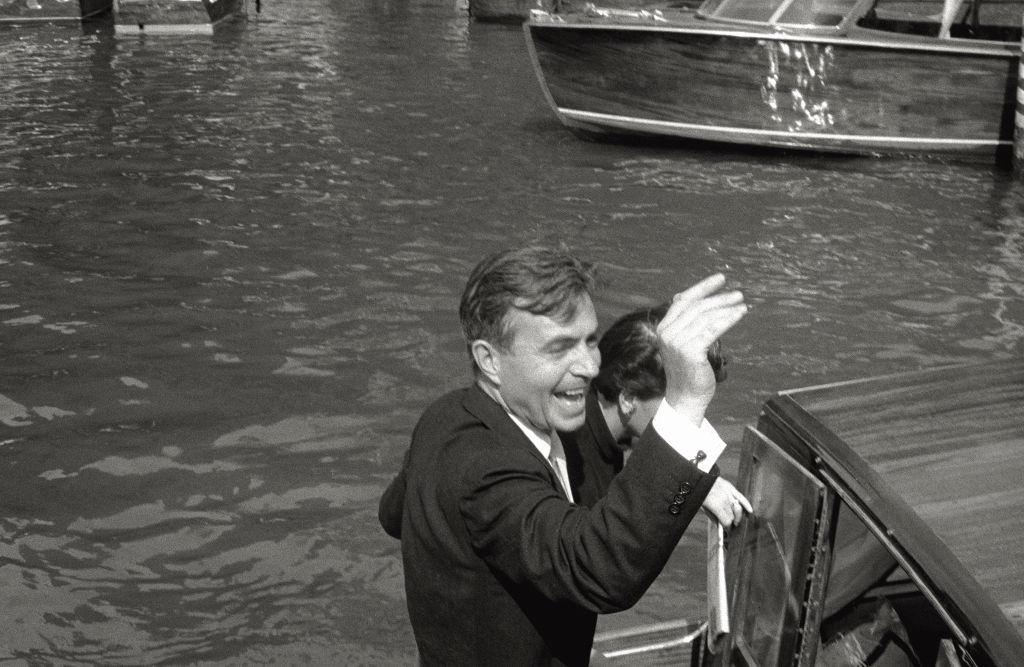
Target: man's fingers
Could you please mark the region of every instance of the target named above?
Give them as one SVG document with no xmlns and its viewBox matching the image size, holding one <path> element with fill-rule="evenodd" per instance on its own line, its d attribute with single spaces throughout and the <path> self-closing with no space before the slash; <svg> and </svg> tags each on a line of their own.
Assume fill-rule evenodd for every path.
<svg viewBox="0 0 1024 667">
<path fill-rule="evenodd" d="M 674 336 L 680 330 L 716 317 L 721 313 L 739 309 L 743 314 L 747 310 L 742 292 L 735 290 L 714 294 L 713 290 L 697 298 L 692 299 L 687 296 L 695 288 L 701 286 L 708 287 L 714 285 L 721 287 L 724 277 L 720 274 L 716 274 L 683 293 L 678 295 L 657 327 L 658 332 L 664 337 Z M 715 277 L 721 280 L 710 280 Z"/>
<path fill-rule="evenodd" d="M 710 313 L 720 310 L 743 304 L 744 300 L 742 292 L 735 290 L 711 295 L 689 303 L 687 308 L 678 312 L 674 317 L 670 318 L 666 315 L 662 320 L 659 328 L 677 327 L 684 326 Z"/>
<path fill-rule="evenodd" d="M 742 509 L 737 505 L 728 505 L 721 507 L 715 505 L 710 511 L 718 522 L 728 529 L 737 525 L 742 521 L 743 515 Z"/>
<path fill-rule="evenodd" d="M 693 307 L 699 307 L 706 310 L 716 308 L 739 304 L 745 300 L 742 292 L 738 290 L 731 290 L 725 292 L 709 295 L 695 302 Z"/>
<path fill-rule="evenodd" d="M 711 294 L 721 288 L 725 281 L 725 276 L 721 273 L 715 273 L 706 277 L 682 292 L 677 294 L 673 298 L 673 302 L 684 300 L 694 300 Z"/>
<path fill-rule="evenodd" d="M 662 322 L 673 322 L 682 313 L 689 309 L 695 302 L 712 294 L 721 288 L 725 283 L 725 276 L 719 272 L 705 278 L 689 288 L 673 296 L 673 299 Z"/>
<path fill-rule="evenodd" d="M 740 304 L 720 310 L 716 317 L 712 320 L 711 333 L 712 339 L 706 344 L 709 346 L 735 325 L 747 314 L 748 310 L 746 304 Z"/>
<path fill-rule="evenodd" d="M 721 507 L 717 504 L 705 505 L 705 510 L 719 523 L 727 528 L 731 526 L 733 519 L 731 509 L 727 507 Z"/>
<path fill-rule="evenodd" d="M 665 315 L 656 328 L 663 342 L 673 341 L 675 345 L 683 344 L 703 352 L 741 319 L 747 310 L 742 293 L 737 290 L 717 293 L 725 284 L 725 276 L 719 272 L 705 278 L 681 293 L 676 294 Z"/>
<path fill-rule="evenodd" d="M 676 323 L 665 326 L 659 330 L 659 336 L 663 342 L 678 346 L 687 346 L 691 344 L 703 354 L 715 341 L 719 339 L 746 315 L 747 309 L 746 304 L 740 303 L 714 309 L 710 311 L 701 313 L 693 319 L 686 317 L 681 317 Z"/>
</svg>

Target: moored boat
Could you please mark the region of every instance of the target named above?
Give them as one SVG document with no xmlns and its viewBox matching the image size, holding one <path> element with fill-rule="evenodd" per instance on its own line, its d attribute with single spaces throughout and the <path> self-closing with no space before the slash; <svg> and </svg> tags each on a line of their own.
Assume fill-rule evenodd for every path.
<svg viewBox="0 0 1024 667">
<path fill-rule="evenodd" d="M 641 135 L 768 147 L 862 154 L 897 153 L 977 154 L 986 158 L 1007 155 L 1012 147 L 1021 31 L 1021 3 L 950 0 L 945 3 L 893 0 L 706 0 L 697 10 L 677 1 L 630 10 L 594 7 L 568 12 L 534 12 L 524 25 L 531 57 L 546 97 L 564 125 L 587 133 Z"/>
<path fill-rule="evenodd" d="M 0 23 L 19 23 L 81 21 L 99 18 L 109 13 L 112 6 L 112 0 L 0 0 Z"/>
<path fill-rule="evenodd" d="M 188 33 L 213 34 L 214 26 L 245 10 L 245 0 L 114 0 L 114 21 L 116 33 Z"/>
<path fill-rule="evenodd" d="M 725 634 L 681 623 L 667 632 L 668 625 L 596 638 L 595 647 L 602 662 L 658 664 L 726 665 L 795 666 L 859 664 L 1016 667 L 1024 654 L 1024 459 L 1024 361 L 1009 361 L 927 370 L 782 392 L 767 400 L 756 424 L 745 429 L 737 486 L 754 505 L 754 514 L 726 539 L 725 590 L 718 605 L 728 610 Z M 709 604 L 718 597 L 709 589 Z"/>
</svg>

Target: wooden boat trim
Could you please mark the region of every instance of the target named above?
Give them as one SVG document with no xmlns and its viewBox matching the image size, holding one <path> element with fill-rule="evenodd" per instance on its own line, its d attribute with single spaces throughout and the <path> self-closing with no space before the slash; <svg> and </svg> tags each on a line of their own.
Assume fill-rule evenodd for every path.
<svg viewBox="0 0 1024 667">
<path fill-rule="evenodd" d="M 528 37 L 532 27 L 543 29 L 607 30 L 631 32 L 688 34 L 758 40 L 816 43 L 827 45 L 862 47 L 888 50 L 937 52 L 1009 58 L 1018 58 L 1021 53 L 1021 45 L 1001 42 L 960 39 L 941 40 L 928 38 L 892 40 L 873 36 L 879 32 L 862 28 L 850 29 L 852 36 L 837 34 L 831 30 L 825 33 L 813 33 L 803 30 L 798 33 L 782 31 L 765 25 L 765 31 L 722 28 L 706 28 L 689 25 L 593 23 L 579 22 L 548 22 L 531 20 L 523 24 Z"/>
<path fill-rule="evenodd" d="M 886 135 L 868 135 L 801 132 L 797 133 L 784 130 L 772 130 L 676 122 L 614 115 L 558 107 L 544 85 L 544 91 L 549 103 L 564 120 L 572 121 L 600 123 L 626 130 L 657 131 L 674 130 L 683 137 L 682 130 L 699 131 L 710 139 L 732 141 L 751 136 L 774 138 L 786 143 L 795 144 L 812 140 L 827 141 L 835 144 L 852 143 L 890 147 L 919 148 L 923 145 L 938 145 L 954 147 L 996 147 L 1013 145 L 1011 140 L 910 137 Z"/>
</svg>

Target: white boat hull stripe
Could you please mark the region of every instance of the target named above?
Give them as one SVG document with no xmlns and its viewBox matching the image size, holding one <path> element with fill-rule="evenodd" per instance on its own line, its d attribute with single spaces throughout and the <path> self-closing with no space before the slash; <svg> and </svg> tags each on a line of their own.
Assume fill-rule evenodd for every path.
<svg viewBox="0 0 1024 667">
<path fill-rule="evenodd" d="M 711 132 L 721 135 L 756 136 L 794 141 L 802 139 L 824 140 L 831 143 L 846 142 L 875 145 L 903 145 L 910 146 L 927 144 L 957 146 L 992 146 L 1011 145 L 1013 141 L 996 139 L 972 139 L 954 138 L 908 137 L 885 135 L 847 134 L 816 132 L 794 132 L 783 130 L 772 130 L 654 120 L 584 111 L 559 107 L 558 111 L 561 116 L 568 119 L 609 125 L 625 129 L 642 130 L 646 128 L 667 130 L 688 131 L 687 137 L 702 138 L 694 135 L 694 130 L 704 134 Z"/>
</svg>

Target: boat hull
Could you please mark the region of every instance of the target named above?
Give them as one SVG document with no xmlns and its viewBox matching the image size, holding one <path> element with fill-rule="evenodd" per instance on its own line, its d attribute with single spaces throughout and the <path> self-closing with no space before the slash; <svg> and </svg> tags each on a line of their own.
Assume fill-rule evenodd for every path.
<svg viewBox="0 0 1024 667">
<path fill-rule="evenodd" d="M 853 153 L 948 153 L 1001 154 L 1012 147 L 1019 52 L 999 47 L 960 49 L 839 37 L 827 39 L 736 31 L 528 23 L 526 29 L 532 57 L 547 98 L 565 126 L 590 132 L 650 135 L 761 146 Z"/>
<path fill-rule="evenodd" d="M 116 33 L 136 33 L 140 32 L 161 33 L 212 33 L 214 25 L 236 13 L 243 10 L 243 0 L 116 0 L 114 5 L 115 29 Z"/>
<path fill-rule="evenodd" d="M 31 2 L 24 0 L 0 0 L 0 23 L 27 23 L 37 21 L 45 22 L 60 21 L 78 21 L 96 18 L 110 12 L 112 7 L 112 0 L 35 0 Z"/>
<path fill-rule="evenodd" d="M 512 22 L 521 21 L 527 18 L 533 9 L 551 10 L 552 8 L 550 0 L 469 0 L 468 9 L 470 16 L 477 21 L 492 22 Z"/>
</svg>

